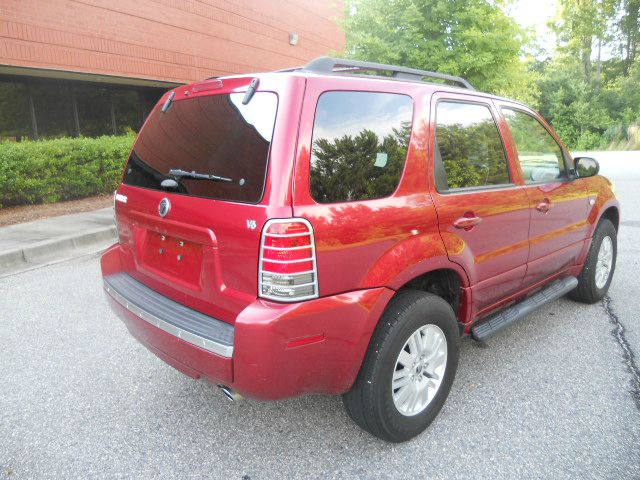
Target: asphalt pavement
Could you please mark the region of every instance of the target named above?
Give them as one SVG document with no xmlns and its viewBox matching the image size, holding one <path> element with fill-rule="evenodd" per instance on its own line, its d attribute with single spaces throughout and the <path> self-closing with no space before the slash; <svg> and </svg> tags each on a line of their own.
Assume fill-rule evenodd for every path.
<svg viewBox="0 0 640 480">
<path fill-rule="evenodd" d="M 468 340 L 463 343 L 458 374 L 445 407 L 429 429 L 414 440 L 400 445 L 385 444 L 362 431 L 346 416 L 339 397 L 310 396 L 282 401 L 229 403 L 214 385 L 189 379 L 159 360 L 131 338 L 123 325 L 110 311 L 103 295 L 97 255 L 87 256 L 0 279 L 0 478 L 214 478 L 237 479 L 312 478 L 559 478 L 640 479 L 640 327 L 637 313 L 640 282 L 640 158 L 635 169 L 603 161 L 603 173 L 613 176 L 623 207 L 618 263 L 608 302 L 589 306 L 562 299 L 547 305 L 482 346 Z"/>
</svg>

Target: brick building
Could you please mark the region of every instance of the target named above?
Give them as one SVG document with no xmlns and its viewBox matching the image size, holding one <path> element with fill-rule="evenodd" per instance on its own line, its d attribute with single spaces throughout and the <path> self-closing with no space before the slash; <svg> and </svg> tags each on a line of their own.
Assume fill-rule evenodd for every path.
<svg viewBox="0 0 640 480">
<path fill-rule="evenodd" d="M 65 136 L 113 134 L 137 128 L 164 90 L 175 86 L 213 76 L 279 69 L 304 64 L 311 58 L 344 48 L 344 34 L 335 22 L 343 12 L 342 0 L 317 1 L 307 0 L 0 0 L 0 140 Z"/>
</svg>

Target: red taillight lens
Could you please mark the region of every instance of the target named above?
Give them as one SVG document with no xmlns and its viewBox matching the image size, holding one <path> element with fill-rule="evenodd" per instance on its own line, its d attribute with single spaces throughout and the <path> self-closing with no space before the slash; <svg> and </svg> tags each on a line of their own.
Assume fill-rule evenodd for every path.
<svg viewBox="0 0 640 480">
<path fill-rule="evenodd" d="M 289 247 L 293 249 L 284 249 L 288 247 L 266 247 L 265 245 L 263 252 L 263 260 L 273 260 L 284 261 L 299 260 L 311 258 L 312 254 L 312 250 L 311 246 L 306 246 L 301 248 L 297 247 Z"/>
<path fill-rule="evenodd" d="M 265 238 L 265 242 L 264 245 L 268 247 L 274 247 L 285 248 L 303 246 L 310 246 L 311 244 L 310 238 L 307 234 L 307 236 L 285 237 L 274 237 L 270 236 Z"/>
<path fill-rule="evenodd" d="M 309 232 L 309 229 L 305 223 L 285 221 L 282 223 L 274 223 L 270 224 L 267 228 L 267 234 L 274 235 L 283 235 L 291 237 L 297 235 L 308 236 Z"/>
<path fill-rule="evenodd" d="M 318 297 L 318 291 L 317 272 L 315 254 L 315 246 L 312 227 L 308 221 L 303 219 L 274 219 L 266 223 L 262 234 L 259 273 L 259 297 L 289 302 Z"/>
<path fill-rule="evenodd" d="M 300 273 L 309 271 L 313 269 L 313 262 L 303 262 L 292 264 L 284 264 L 272 262 L 265 260 L 263 262 L 263 270 L 272 273 L 280 273 L 285 274 L 290 273 Z"/>
</svg>

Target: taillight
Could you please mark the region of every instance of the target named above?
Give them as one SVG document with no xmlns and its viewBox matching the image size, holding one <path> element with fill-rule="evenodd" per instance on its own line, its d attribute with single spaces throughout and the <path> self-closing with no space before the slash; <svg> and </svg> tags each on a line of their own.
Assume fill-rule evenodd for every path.
<svg viewBox="0 0 640 480">
<path fill-rule="evenodd" d="M 259 290 L 258 295 L 263 298 L 287 302 L 291 302 L 314 298 L 318 297 L 318 284 L 315 251 L 315 243 L 311 224 L 306 219 L 292 218 L 290 219 L 273 219 L 266 222 L 262 232 L 259 266 Z"/>
<path fill-rule="evenodd" d="M 117 188 L 114 192 L 113 201 L 113 209 L 114 221 L 116 229 L 116 233 L 119 243 L 123 243 L 122 238 L 119 231 L 117 214 L 116 209 L 116 202 L 120 202 L 126 204 L 128 200 L 127 195 L 119 194 Z"/>
<path fill-rule="evenodd" d="M 116 230 L 116 236 L 118 240 L 119 243 L 122 243 L 118 226 L 116 211 L 116 202 L 118 199 L 119 195 L 117 189 L 114 191 L 113 198 L 113 218 Z"/>
</svg>

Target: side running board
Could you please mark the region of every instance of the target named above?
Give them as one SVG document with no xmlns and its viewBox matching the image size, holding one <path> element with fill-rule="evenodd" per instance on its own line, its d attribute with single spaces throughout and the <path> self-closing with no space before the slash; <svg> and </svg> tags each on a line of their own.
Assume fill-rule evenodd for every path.
<svg viewBox="0 0 640 480">
<path fill-rule="evenodd" d="M 490 337 L 510 325 L 521 319 L 541 306 L 562 296 L 577 287 L 578 281 L 576 277 L 567 277 L 552 282 L 548 286 L 523 300 L 482 320 L 476 325 L 472 327 L 472 338 L 479 341 L 485 341 Z"/>
</svg>

